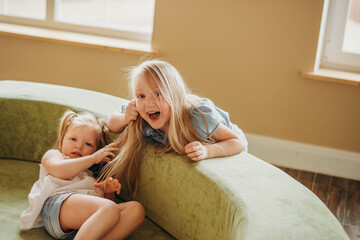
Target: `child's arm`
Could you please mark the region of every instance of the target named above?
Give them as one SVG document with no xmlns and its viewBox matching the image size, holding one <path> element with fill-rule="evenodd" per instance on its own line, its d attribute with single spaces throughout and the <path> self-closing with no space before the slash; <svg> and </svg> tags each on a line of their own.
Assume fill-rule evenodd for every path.
<svg viewBox="0 0 360 240">
<path fill-rule="evenodd" d="M 234 155 L 232 154 L 240 153 L 244 148 L 244 144 L 240 137 L 236 134 L 230 129 L 221 123 L 212 135 L 212 136 L 217 142 L 213 144 L 203 144 L 198 141 L 192 142 L 185 146 L 185 151 L 188 157 L 195 161 L 211 158 L 225 156 Z"/>
<path fill-rule="evenodd" d="M 111 176 L 110 178 L 99 183 L 94 183 L 94 187 L 99 188 L 105 193 L 105 198 L 115 201 L 115 195 L 114 193 L 120 194 L 121 188 L 121 184 L 120 184 L 118 179 L 113 179 Z"/>
<path fill-rule="evenodd" d="M 126 108 L 125 114 L 120 111 L 116 111 L 111 114 L 107 122 L 107 125 L 110 130 L 114 132 L 118 132 L 120 131 L 132 121 L 137 119 L 138 115 L 138 112 L 136 106 L 136 100 L 134 99 L 130 101 Z"/>
<path fill-rule="evenodd" d="M 114 151 L 120 150 L 115 146 L 119 143 L 115 142 L 115 143 L 110 144 L 90 155 L 82 157 L 69 159 L 64 159 L 62 153 L 58 150 L 53 149 L 46 152 L 41 161 L 41 164 L 45 167 L 49 174 L 55 177 L 62 179 L 68 179 L 76 175 L 90 167 L 94 164 L 104 161 L 108 162 L 111 160 L 107 156 L 111 155 L 115 157 Z"/>
</svg>

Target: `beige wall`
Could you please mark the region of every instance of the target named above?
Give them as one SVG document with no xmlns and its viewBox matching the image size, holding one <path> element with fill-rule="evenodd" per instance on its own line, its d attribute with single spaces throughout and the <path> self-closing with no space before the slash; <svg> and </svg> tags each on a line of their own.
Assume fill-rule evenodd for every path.
<svg viewBox="0 0 360 240">
<path fill-rule="evenodd" d="M 159 53 L 159 57 L 168 61 L 177 67 L 195 93 L 210 98 L 219 106 L 230 113 L 232 120 L 246 132 L 311 144 L 352 151 L 360 153 L 360 88 L 346 85 L 308 80 L 300 77 L 300 71 L 313 69 L 323 0 L 277 0 L 273 1 L 217 0 L 200 1 L 186 0 L 179 1 L 157 0 L 156 7 L 153 46 Z M 140 56 L 125 54 L 103 50 L 9 37 L 0 36 L 0 79 L 14 79 L 53 83 L 86 88 L 124 97 L 127 97 L 127 92 L 123 68 L 138 63 Z"/>
</svg>

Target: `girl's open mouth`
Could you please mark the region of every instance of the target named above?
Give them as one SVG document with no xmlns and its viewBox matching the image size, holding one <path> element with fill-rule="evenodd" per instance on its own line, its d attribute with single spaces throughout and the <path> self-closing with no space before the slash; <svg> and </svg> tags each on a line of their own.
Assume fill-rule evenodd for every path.
<svg viewBox="0 0 360 240">
<path fill-rule="evenodd" d="M 154 112 L 152 113 L 148 113 L 150 119 L 155 120 L 159 118 L 160 114 L 160 112 Z"/>
<path fill-rule="evenodd" d="M 78 152 L 72 152 L 73 155 L 80 157 L 83 156 Z"/>
</svg>

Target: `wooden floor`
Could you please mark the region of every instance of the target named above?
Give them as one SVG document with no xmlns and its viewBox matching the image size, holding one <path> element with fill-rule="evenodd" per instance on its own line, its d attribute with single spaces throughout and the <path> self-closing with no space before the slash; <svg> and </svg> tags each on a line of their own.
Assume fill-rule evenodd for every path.
<svg viewBox="0 0 360 240">
<path fill-rule="evenodd" d="M 297 170 L 287 168 L 279 167 L 281 169 L 308 188 L 313 192 L 321 199 L 337 218 L 344 228 L 351 240 L 360 240 L 360 181 L 353 180 L 335 177 L 316 173 Z"/>
</svg>

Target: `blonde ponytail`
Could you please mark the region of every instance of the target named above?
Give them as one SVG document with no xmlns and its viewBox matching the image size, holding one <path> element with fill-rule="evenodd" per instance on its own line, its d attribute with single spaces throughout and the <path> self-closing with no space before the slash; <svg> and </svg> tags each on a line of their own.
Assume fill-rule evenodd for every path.
<svg viewBox="0 0 360 240">
<path fill-rule="evenodd" d="M 140 116 L 137 120 L 129 123 L 117 140 L 120 146 L 120 150 L 117 156 L 103 168 L 100 174 L 98 181 L 102 181 L 106 179 L 111 176 L 116 178 L 120 180 L 126 180 L 128 188 L 133 198 L 137 191 L 138 187 L 140 171 L 140 151 L 142 147 L 143 143 L 142 135 L 143 127 L 143 120 Z"/>
</svg>

